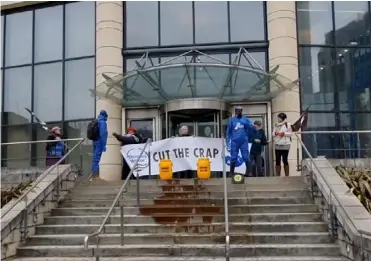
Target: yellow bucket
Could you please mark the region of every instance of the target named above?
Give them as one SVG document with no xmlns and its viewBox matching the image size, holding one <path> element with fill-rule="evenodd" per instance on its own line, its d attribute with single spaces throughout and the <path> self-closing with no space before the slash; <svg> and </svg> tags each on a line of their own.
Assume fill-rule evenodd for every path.
<svg viewBox="0 0 371 261">
<path fill-rule="evenodd" d="M 163 180 L 170 180 L 173 178 L 172 161 L 168 159 L 161 159 L 159 165 L 159 169 L 160 179 Z"/>
<path fill-rule="evenodd" d="M 209 159 L 207 158 L 200 158 L 197 163 L 197 175 L 199 179 L 210 179 L 211 175 L 211 164 Z"/>
</svg>

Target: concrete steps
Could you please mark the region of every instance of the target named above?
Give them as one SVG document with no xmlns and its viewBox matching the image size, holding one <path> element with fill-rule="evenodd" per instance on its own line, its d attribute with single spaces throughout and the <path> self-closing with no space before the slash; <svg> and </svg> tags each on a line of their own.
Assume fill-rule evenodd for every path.
<svg viewBox="0 0 371 261">
<path fill-rule="evenodd" d="M 132 181 L 122 199 L 124 207 L 124 246 L 120 246 L 120 209 L 116 206 L 105 227 L 105 233 L 99 236 L 99 249 L 96 245 L 96 238 L 91 238 L 88 251 L 83 248 L 83 240 L 86 235 L 95 232 L 99 227 L 122 183 L 96 181 L 80 183 L 60 206 L 52 211 L 50 216 L 45 218 L 44 224 L 36 227 L 34 235 L 29 237 L 28 244 L 17 249 L 17 261 L 50 261 L 90 261 L 95 254 L 99 254 L 102 261 L 193 261 L 224 260 L 225 250 L 224 196 L 222 179 L 204 180 L 174 180 L 170 182 L 155 180 L 141 180 L 141 208 L 136 208 L 136 182 Z M 231 260 L 262 261 L 340 261 L 340 248 L 328 235 L 328 226 L 309 197 L 307 189 L 299 177 L 282 177 L 278 178 L 255 178 L 247 179 L 247 184 L 241 185 L 228 184 L 231 255 Z"/>
<path fill-rule="evenodd" d="M 228 201 L 230 205 L 240 205 L 247 204 L 251 205 L 268 204 L 308 204 L 313 203 L 308 196 L 294 197 L 276 197 L 268 196 L 266 197 L 249 197 L 233 198 L 229 198 Z M 224 204 L 223 198 L 205 198 L 185 199 L 181 198 L 175 199 L 165 199 L 159 198 L 157 199 L 141 199 L 141 205 L 151 205 L 155 204 L 155 200 L 159 205 L 173 204 L 171 205 L 178 205 L 201 204 L 206 202 L 210 204 Z M 82 207 L 110 207 L 112 203 L 112 200 L 102 199 L 104 200 L 73 200 L 69 199 L 71 200 L 66 201 L 61 204 L 61 207 L 73 207 L 77 208 Z M 136 200 L 126 200 L 121 203 L 125 206 L 136 206 Z"/>
<path fill-rule="evenodd" d="M 101 255 L 106 257 L 129 256 L 193 256 L 197 257 L 204 256 L 224 256 L 225 252 L 225 244 L 205 244 L 169 245 L 160 244 L 142 245 L 132 245 L 100 245 L 98 250 Z M 335 244 L 232 244 L 230 251 L 231 257 L 277 256 L 293 255 L 296 256 L 339 256 L 340 253 L 339 246 Z M 63 245 L 55 246 L 51 245 L 47 246 L 42 246 L 27 246 L 18 248 L 18 255 L 24 257 L 29 257 L 34 256 L 37 251 L 37 256 L 48 257 L 55 257 L 59 256 L 70 257 L 82 257 L 91 256 L 96 252 L 96 248 L 93 244 L 89 250 L 85 250 L 83 246 Z"/>
<path fill-rule="evenodd" d="M 209 205 L 204 204 L 200 205 L 160 205 L 144 206 L 139 209 L 136 207 L 124 207 L 124 213 L 129 215 L 138 214 L 154 216 L 155 214 L 169 215 L 177 214 L 180 218 L 184 214 L 191 213 L 196 216 L 199 215 L 203 216 L 223 214 L 224 210 L 221 206 L 213 204 Z M 232 214 L 255 213 L 277 213 L 281 212 L 288 213 L 313 212 L 317 211 L 317 206 L 313 204 L 277 204 L 275 205 L 234 205 L 229 208 L 229 213 Z M 86 207 L 74 208 L 57 208 L 52 211 L 52 215 L 59 216 L 66 216 L 103 215 L 107 213 L 109 209 L 108 207 Z M 116 207 L 113 211 L 112 215 L 118 215 L 120 212 L 120 208 Z"/>
<path fill-rule="evenodd" d="M 138 257 L 133 257 L 101 257 L 100 260 L 103 261 L 149 261 L 147 260 L 156 261 L 225 261 L 225 258 L 219 257 L 189 257 L 185 256 L 179 257 L 160 257 L 156 256 Z M 283 256 L 279 257 L 245 257 L 243 258 L 233 257 L 229 260 L 234 261 L 348 261 L 347 259 L 339 257 L 330 257 L 304 256 L 300 256 L 296 257 L 290 256 Z M 92 257 L 72 258 L 55 257 L 41 258 L 30 258 L 18 258 L 11 260 L 14 261 L 76 261 L 96 261 L 96 259 Z"/>
<path fill-rule="evenodd" d="M 327 244 L 332 243 L 326 231 L 324 232 L 298 232 L 274 233 L 270 232 L 266 233 L 255 233 L 253 232 L 246 235 L 246 233 L 230 233 L 230 240 L 231 244 L 248 244 L 252 243 L 257 244 L 304 244 L 323 243 Z M 124 234 L 124 244 L 180 244 L 182 245 L 191 242 L 199 244 L 207 244 L 211 242 L 222 244 L 225 242 L 225 236 L 221 233 L 209 234 L 161 233 L 133 233 L 133 234 Z M 81 245 L 86 234 L 72 234 L 68 235 L 62 234 L 53 234 L 49 235 L 36 235 L 29 238 L 30 240 L 28 245 L 32 246 L 45 245 Z M 113 245 L 120 244 L 120 234 L 104 234 L 99 239 L 100 245 Z M 94 239 L 92 239 L 90 243 L 94 244 Z"/>
<path fill-rule="evenodd" d="M 205 218 L 212 221 L 212 225 L 220 225 L 224 226 L 224 215 L 206 214 L 201 215 L 189 214 L 159 214 L 153 214 L 152 216 L 132 215 L 124 215 L 124 223 L 133 225 L 140 224 L 152 225 L 161 223 L 167 225 L 166 221 L 169 220 L 177 221 L 178 226 L 182 225 L 182 220 L 186 219 L 188 222 L 183 222 L 185 226 L 192 225 L 198 225 L 200 226 L 205 225 L 210 226 L 211 222 L 204 223 Z M 229 215 L 229 220 L 232 226 L 239 225 L 234 223 L 265 222 L 300 222 L 321 221 L 321 217 L 320 214 L 315 212 L 311 213 L 306 213 L 265 213 L 243 214 L 233 214 Z M 44 219 L 44 224 L 49 225 L 87 224 L 101 224 L 104 218 L 104 215 L 95 215 L 91 216 L 85 215 L 87 216 L 51 216 Z M 120 215 L 111 215 L 107 223 L 108 224 L 120 224 Z M 162 221 L 160 223 L 156 220 Z"/>
</svg>

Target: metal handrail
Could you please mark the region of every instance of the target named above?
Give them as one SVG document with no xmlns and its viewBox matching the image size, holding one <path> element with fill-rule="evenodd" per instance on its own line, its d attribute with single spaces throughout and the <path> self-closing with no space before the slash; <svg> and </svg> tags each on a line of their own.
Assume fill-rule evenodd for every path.
<svg viewBox="0 0 371 261">
<path fill-rule="evenodd" d="M 45 143 L 61 142 L 72 141 L 84 141 L 84 138 L 74 138 L 72 139 L 51 140 L 46 140 L 28 141 L 14 142 L 4 143 L 0 143 L 1 146 L 10 145 L 30 144 Z"/>
<path fill-rule="evenodd" d="M 369 236 L 371 236 L 371 233 L 361 230 L 357 229 L 357 228 L 352 219 L 350 218 L 341 201 L 337 195 L 333 190 L 329 184 L 326 180 L 325 175 L 323 175 L 323 174 L 315 162 L 314 158 L 311 155 L 309 151 L 303 141 L 299 138 L 299 134 L 302 133 L 307 133 L 305 132 L 300 132 L 298 133 L 294 133 L 297 139 L 301 144 L 302 147 L 307 154 L 311 162 L 317 170 L 319 174 L 322 178 L 329 189 L 330 191 L 330 195 L 332 194 L 338 202 L 339 205 L 342 210 L 345 214 L 348 219 L 354 228 L 358 236 L 362 237 L 362 234 Z M 362 242 L 364 241 L 362 240 L 361 240 Z"/>
<path fill-rule="evenodd" d="M 24 199 L 25 199 L 28 194 L 52 171 L 62 162 L 71 154 L 73 150 L 74 150 L 79 146 L 81 145 L 84 140 L 84 138 L 80 138 L 76 139 L 70 139 L 54 141 L 50 140 L 51 141 L 37 141 L 21 142 L 7 143 L 3 143 L 0 145 L 5 145 L 24 144 L 28 144 L 46 142 L 52 142 L 69 141 L 73 140 L 76 141 L 80 141 L 63 156 L 58 162 L 51 166 L 45 171 L 44 171 L 33 185 L 24 193 L 18 198 L 12 206 L 1 213 L 1 218 L 2 218 L 8 213 L 20 202 Z"/>
<path fill-rule="evenodd" d="M 97 238 L 97 249 L 99 244 L 98 238 L 107 222 L 111 214 L 119 200 L 121 196 L 137 166 L 139 161 L 141 158 L 147 147 L 152 141 L 151 139 L 148 139 L 143 148 L 141 152 L 135 162 L 124 183 L 121 187 L 111 206 L 106 215 L 102 223 L 98 229 L 97 230 L 97 231 L 84 237 L 84 247 L 87 251 L 88 249 L 88 244 L 89 238 L 96 236 Z M 121 206 L 121 245 L 123 245 L 123 209 Z M 136 178 L 139 179 L 139 177 Z"/>
<path fill-rule="evenodd" d="M 345 131 L 300 131 L 295 133 L 300 134 L 341 134 L 355 134 L 359 133 L 360 134 L 365 133 L 363 134 L 371 133 L 371 130 L 355 130 L 349 131 L 343 130 Z"/>
<path fill-rule="evenodd" d="M 225 225 L 225 255 L 226 261 L 229 261 L 230 257 L 230 244 L 229 225 L 229 219 L 228 200 L 228 195 L 227 176 L 226 168 L 225 151 L 225 146 L 224 141 L 226 140 L 222 136 L 222 152 L 223 170 L 224 190 L 224 205 Z"/>
</svg>

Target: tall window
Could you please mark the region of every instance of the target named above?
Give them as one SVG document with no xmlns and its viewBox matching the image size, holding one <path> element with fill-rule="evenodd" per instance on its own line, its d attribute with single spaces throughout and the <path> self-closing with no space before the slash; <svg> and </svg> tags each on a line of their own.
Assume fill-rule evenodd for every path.
<svg viewBox="0 0 371 261">
<path fill-rule="evenodd" d="M 58 125 L 65 129 L 75 121 L 79 122 L 89 120 L 95 116 L 95 100 L 88 90 L 95 87 L 95 2 L 76 2 L 63 4 L 59 2 L 36 5 L 23 10 L 7 10 L 2 13 L 2 34 L 1 52 L 4 56 L 1 62 L 1 80 L 3 97 L 2 118 L 2 142 L 8 142 L 24 140 L 45 139 L 47 134 L 38 127 L 37 123 L 25 109 L 27 108 L 34 112 L 39 118 L 52 126 Z M 37 150 L 7 148 L 5 152 L 5 159 L 24 154 L 25 158 L 39 157 Z"/>
<path fill-rule="evenodd" d="M 124 38 L 125 48 L 155 47 L 158 46 L 178 46 L 196 44 L 208 44 L 242 42 L 262 42 L 266 41 L 265 16 L 265 4 L 262 2 L 231 2 L 223 1 L 219 2 L 195 1 L 196 2 L 166 1 L 155 2 L 149 1 L 130 1 L 125 3 L 125 21 L 126 28 Z"/>
<path fill-rule="evenodd" d="M 371 130 L 371 124 L 371 113 L 371 22 L 370 1 L 363 1 L 323 2 L 303 1 L 297 3 L 297 17 L 300 73 L 301 83 L 301 102 L 303 111 L 309 107 L 311 120 L 309 124 L 311 130 Z M 328 155 L 329 151 L 333 151 L 334 146 L 340 147 L 344 145 L 344 139 L 348 140 L 347 150 L 354 148 L 362 144 L 363 148 L 353 155 L 361 156 L 363 152 L 370 153 L 371 147 L 371 135 L 362 135 L 358 137 L 345 137 L 335 134 L 330 137 L 322 135 L 315 137 L 304 137 L 308 144 L 321 144 L 321 150 L 316 149 L 317 154 L 332 156 L 337 155 Z"/>
</svg>

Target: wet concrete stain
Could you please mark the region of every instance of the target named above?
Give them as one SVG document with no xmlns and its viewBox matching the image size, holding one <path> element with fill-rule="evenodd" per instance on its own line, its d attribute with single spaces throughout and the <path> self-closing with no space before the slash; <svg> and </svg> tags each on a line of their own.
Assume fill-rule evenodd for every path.
<svg viewBox="0 0 371 261">
<path fill-rule="evenodd" d="M 223 205 L 211 203 L 211 200 L 204 199 L 211 196 L 206 187 L 199 183 L 197 179 L 193 179 L 193 184 L 181 184 L 181 180 L 173 180 L 167 181 L 167 184 L 159 185 L 164 195 L 154 199 L 154 204 L 140 207 L 140 214 L 146 216 L 151 216 L 157 224 L 168 225 L 173 225 L 176 233 L 197 233 L 197 234 L 221 232 L 222 231 L 216 231 L 218 228 L 212 224 L 214 216 L 223 215 Z"/>
</svg>

